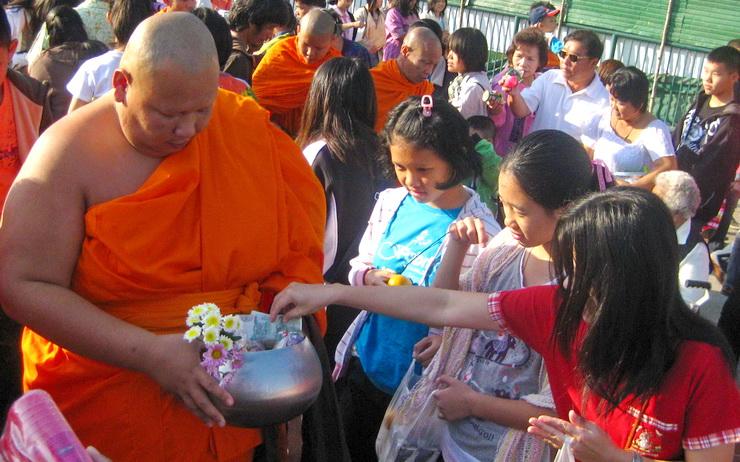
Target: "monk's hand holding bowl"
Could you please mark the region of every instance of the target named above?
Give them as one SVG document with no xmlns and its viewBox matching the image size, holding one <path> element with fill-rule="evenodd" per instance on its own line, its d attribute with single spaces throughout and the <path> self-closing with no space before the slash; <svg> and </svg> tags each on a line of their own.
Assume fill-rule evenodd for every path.
<svg viewBox="0 0 740 462">
<path fill-rule="evenodd" d="M 233 399 L 230 394 L 220 387 L 214 378 L 210 376 L 200 364 L 202 344 L 198 342 L 188 343 L 183 340 L 181 334 L 156 336 L 151 346 L 149 355 L 150 363 L 146 370 L 151 377 L 165 390 L 176 396 L 188 409 L 209 426 L 217 425 L 224 426 L 226 422 L 224 417 L 213 404 L 208 395 L 220 400 L 227 406 L 233 405 Z"/>
</svg>

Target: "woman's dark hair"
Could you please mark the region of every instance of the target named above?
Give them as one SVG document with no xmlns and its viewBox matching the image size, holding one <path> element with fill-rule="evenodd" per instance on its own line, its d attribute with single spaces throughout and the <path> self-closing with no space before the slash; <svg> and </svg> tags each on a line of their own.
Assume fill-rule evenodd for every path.
<svg viewBox="0 0 740 462">
<path fill-rule="evenodd" d="M 389 176 L 395 175 L 389 147 L 399 138 L 419 148 L 433 151 L 450 166 L 451 176 L 446 182 L 435 186 L 439 189 L 449 189 L 474 176 L 481 174 L 482 168 L 480 155 L 474 150 L 467 123 L 459 111 L 445 100 L 434 98 L 430 116 L 423 115 L 421 97 L 413 96 L 402 102 L 392 110 L 381 135 L 381 141 L 384 152 L 381 159 Z"/>
<path fill-rule="evenodd" d="M 46 27 L 49 37 L 49 49 L 69 42 L 83 42 L 87 41 L 88 37 L 81 18 L 74 8 L 66 6 L 57 6 L 50 11 L 46 18 Z"/>
<path fill-rule="evenodd" d="M 398 0 L 397 7 L 401 13 L 402 17 L 407 17 L 413 14 L 414 15 L 418 16 L 418 0 Z M 413 8 L 412 8 L 411 4 L 414 4 Z"/>
<path fill-rule="evenodd" d="M 289 23 L 292 10 L 289 4 L 284 0 L 236 0 L 232 5 L 228 15 L 228 23 L 231 29 L 238 32 L 246 28 L 251 24 L 259 28 L 269 23 L 284 26 Z"/>
<path fill-rule="evenodd" d="M 447 0 L 427 0 L 427 7 L 429 12 L 434 14 L 433 7 L 439 2 L 443 2 L 445 3 L 445 7 L 442 11 L 440 15 L 440 16 L 444 16 L 447 6 Z"/>
<path fill-rule="evenodd" d="M 648 79 L 645 73 L 639 69 L 633 66 L 629 66 L 616 70 L 607 80 L 607 85 L 609 85 L 611 95 L 621 102 L 628 102 L 638 109 L 642 112 L 646 112 L 650 88 Z"/>
<path fill-rule="evenodd" d="M 582 44 L 586 49 L 587 56 L 591 58 L 600 59 L 603 53 L 603 44 L 597 34 L 589 30 L 576 30 L 571 32 L 565 37 L 563 42 L 566 43 L 569 41 L 576 41 Z"/>
<path fill-rule="evenodd" d="M 296 141 L 302 148 L 320 138 L 324 138 L 332 155 L 341 162 L 366 168 L 370 174 L 377 172 L 377 155 L 379 148 L 379 140 L 373 129 L 376 116 L 376 99 L 373 81 L 366 65 L 358 60 L 340 57 L 329 60 L 320 66 L 314 76 L 308 95 Z"/>
<path fill-rule="evenodd" d="M 572 357 L 574 342 L 578 342 L 577 367 L 584 379 L 584 388 L 604 399 L 610 411 L 630 395 L 643 400 L 655 394 L 675 360 L 678 346 L 685 340 L 701 341 L 719 347 L 723 352 L 730 368 L 733 361 L 727 342 L 716 328 L 689 309 L 680 295 L 678 285 L 678 251 L 675 230 L 670 213 L 661 200 L 650 192 L 631 187 L 620 187 L 594 194 L 576 203 L 562 215 L 557 226 L 553 243 L 553 262 L 563 300 L 557 314 L 551 341 L 567 357 Z M 577 335 L 584 318 L 590 325 L 585 336 Z"/>
<path fill-rule="evenodd" d="M 539 61 L 539 67 L 545 66 L 547 62 L 548 52 L 547 42 L 543 33 L 537 28 L 530 27 L 522 30 L 515 34 L 509 47 L 506 52 L 508 62 L 511 66 L 513 60 L 513 56 L 517 49 L 519 47 L 523 45 L 536 47 L 538 51 Z"/>
<path fill-rule="evenodd" d="M 153 14 L 152 2 L 148 0 L 113 0 L 110 10 L 110 20 L 114 36 L 118 45 L 126 45 L 136 27 L 143 21 Z"/>
<path fill-rule="evenodd" d="M 465 27 L 457 30 L 450 36 L 449 43 L 449 50 L 457 54 L 462 61 L 466 72 L 475 72 L 486 71 L 486 67 L 488 58 L 488 51 L 487 40 L 480 30 L 473 28 Z"/>
<path fill-rule="evenodd" d="M 204 7 L 198 7 L 191 12 L 204 23 L 213 37 L 216 47 L 218 57 L 219 67 L 222 70 L 231 53 L 232 47 L 232 39 L 228 24 L 224 18 L 213 9 Z"/>
<path fill-rule="evenodd" d="M 47 16 L 52 9 L 58 6 L 69 6 L 73 8 L 77 6 L 80 2 L 79 0 L 35 0 L 33 3 L 33 13 L 30 20 L 30 25 L 34 35 L 36 35 L 46 20 Z"/>
<path fill-rule="evenodd" d="M 526 194 L 545 209 L 552 211 L 562 208 L 595 188 L 590 160 L 582 144 L 571 136 L 559 130 L 539 130 L 526 135 L 511 153 L 505 157 L 499 171 L 511 174 Z"/>
<path fill-rule="evenodd" d="M 626 66 L 620 61 L 615 59 L 608 59 L 600 62 L 598 69 L 598 75 L 601 81 L 605 86 L 612 74 L 618 70 Z"/>
</svg>

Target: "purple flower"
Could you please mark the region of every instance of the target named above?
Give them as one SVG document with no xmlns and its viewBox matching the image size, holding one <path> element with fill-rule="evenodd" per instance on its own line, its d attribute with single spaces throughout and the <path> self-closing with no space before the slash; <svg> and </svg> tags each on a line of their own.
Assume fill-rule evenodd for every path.
<svg viewBox="0 0 740 462">
<path fill-rule="evenodd" d="M 219 380 L 219 367 L 225 364 L 229 358 L 228 352 L 224 349 L 223 345 L 216 343 L 216 344 L 208 346 L 206 350 L 203 354 L 203 360 L 200 365 L 205 368 L 208 374 Z"/>
</svg>

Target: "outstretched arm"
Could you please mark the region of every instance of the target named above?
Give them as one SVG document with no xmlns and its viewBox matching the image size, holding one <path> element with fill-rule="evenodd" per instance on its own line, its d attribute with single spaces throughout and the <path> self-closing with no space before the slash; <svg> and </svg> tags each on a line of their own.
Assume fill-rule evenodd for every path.
<svg viewBox="0 0 740 462">
<path fill-rule="evenodd" d="M 307 285 L 294 283 L 277 295 L 270 310 L 273 318 L 282 312 L 290 319 L 313 313 L 327 305 L 336 304 L 363 309 L 401 319 L 409 320 L 433 326 L 451 326 L 489 330 L 499 329 L 499 324 L 491 319 L 488 312 L 486 294 L 463 292 L 421 287 L 351 287 L 338 284 L 326 285 Z"/>
</svg>

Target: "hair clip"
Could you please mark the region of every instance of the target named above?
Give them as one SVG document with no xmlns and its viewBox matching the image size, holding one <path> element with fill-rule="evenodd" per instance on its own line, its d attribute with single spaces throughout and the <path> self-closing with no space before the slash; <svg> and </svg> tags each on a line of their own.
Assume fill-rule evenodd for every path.
<svg viewBox="0 0 740 462">
<path fill-rule="evenodd" d="M 422 113 L 424 117 L 430 117 L 432 114 L 433 104 L 433 100 L 431 95 L 423 95 L 421 99 L 421 101 Z"/>
</svg>

